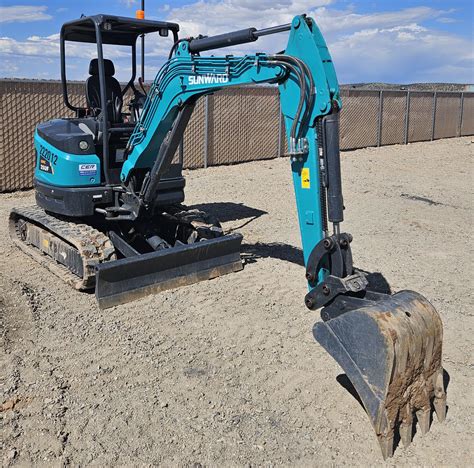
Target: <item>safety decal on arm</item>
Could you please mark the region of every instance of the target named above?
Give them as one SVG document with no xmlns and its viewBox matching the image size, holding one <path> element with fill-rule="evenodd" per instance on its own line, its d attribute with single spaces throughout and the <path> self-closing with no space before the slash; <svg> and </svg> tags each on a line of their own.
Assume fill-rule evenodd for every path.
<svg viewBox="0 0 474 468">
<path fill-rule="evenodd" d="M 310 189 L 310 173 L 309 168 L 302 168 L 301 173 L 301 187 L 304 189 Z"/>
</svg>

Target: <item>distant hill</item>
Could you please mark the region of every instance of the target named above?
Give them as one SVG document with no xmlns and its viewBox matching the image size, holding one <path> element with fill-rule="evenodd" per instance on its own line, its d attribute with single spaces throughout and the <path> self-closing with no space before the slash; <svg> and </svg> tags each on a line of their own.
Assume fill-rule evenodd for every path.
<svg viewBox="0 0 474 468">
<path fill-rule="evenodd" d="M 387 83 L 375 82 L 373 83 L 361 83 L 345 84 L 341 85 L 341 89 L 357 89 L 380 90 L 402 90 L 425 91 L 449 91 L 453 92 L 470 91 L 474 91 L 474 84 L 439 83 L 422 83 L 400 84 L 393 84 Z"/>
<path fill-rule="evenodd" d="M 474 84 L 441 83 L 422 83 L 400 84 L 395 84 L 379 82 L 373 82 L 371 83 L 361 83 L 343 84 L 339 86 L 343 89 L 356 89 L 379 90 L 402 90 L 425 91 L 470 92 L 474 92 Z M 59 82 L 59 80 L 31 79 L 30 78 L 0 78 L 0 81 L 38 82 Z M 67 82 L 76 85 L 84 82 L 72 80 Z M 147 81 L 145 85 L 149 86 L 152 82 Z M 274 85 L 262 85 L 265 86 L 276 86 Z M 124 86 L 127 83 L 123 82 Z"/>
</svg>

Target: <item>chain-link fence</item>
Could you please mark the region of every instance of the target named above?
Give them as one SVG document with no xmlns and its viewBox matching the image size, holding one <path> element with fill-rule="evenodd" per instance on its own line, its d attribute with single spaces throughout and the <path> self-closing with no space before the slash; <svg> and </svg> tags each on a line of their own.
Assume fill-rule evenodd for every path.
<svg viewBox="0 0 474 468">
<path fill-rule="evenodd" d="M 182 160 L 185 168 L 195 168 L 273 158 L 283 155 L 287 151 L 285 134 L 281 118 L 277 87 L 240 87 L 225 90 L 199 100 L 186 130 L 182 147 L 175 157 Z M 474 134 L 474 93 L 394 91 L 343 89 L 342 93 L 343 107 L 341 114 L 341 149 L 354 149 L 363 147 L 405 143 Z M 0 102 L 3 118 L 0 127 L 0 191 L 10 191 L 32 187 L 34 163 L 33 134 L 36 123 L 53 118 L 73 116 L 63 104 L 60 83 L 54 82 L 1 80 L 0 85 Z M 76 105 L 84 103 L 84 90 L 82 84 L 69 84 L 70 101 Z"/>
</svg>

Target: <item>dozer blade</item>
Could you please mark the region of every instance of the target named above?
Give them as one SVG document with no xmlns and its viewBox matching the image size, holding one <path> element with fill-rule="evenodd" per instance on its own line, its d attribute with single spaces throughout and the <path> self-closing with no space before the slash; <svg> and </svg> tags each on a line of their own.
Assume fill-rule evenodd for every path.
<svg viewBox="0 0 474 468">
<path fill-rule="evenodd" d="M 97 265 L 96 270 L 96 296 L 100 308 L 106 308 L 131 301 L 147 295 L 213 278 L 229 273 L 241 270 L 243 266 L 240 258 L 240 246 L 242 239 L 241 234 L 231 234 L 195 243 L 126 258 Z"/>
<path fill-rule="evenodd" d="M 444 419 L 446 411 L 446 396 L 443 382 L 442 353 L 442 322 L 434 307 L 421 295 L 412 291 L 403 291 L 356 309 L 348 311 L 325 322 L 317 322 L 313 329 L 314 337 L 340 365 L 355 388 L 375 430 L 384 459 L 393 455 L 394 433 L 398 429 L 402 442 L 406 446 L 412 441 L 413 417 L 415 413 L 422 435 L 429 430 L 432 401 L 439 421 Z"/>
</svg>

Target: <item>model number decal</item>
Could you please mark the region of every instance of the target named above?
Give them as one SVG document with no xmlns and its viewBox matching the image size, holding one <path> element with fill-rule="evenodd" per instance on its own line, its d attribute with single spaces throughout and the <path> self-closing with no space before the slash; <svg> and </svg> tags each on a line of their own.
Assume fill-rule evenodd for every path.
<svg viewBox="0 0 474 468">
<path fill-rule="evenodd" d="M 97 174 L 97 164 L 92 164 L 88 163 L 90 164 L 79 164 L 78 168 L 79 170 L 79 174 L 82 176 L 93 176 Z"/>
<path fill-rule="evenodd" d="M 45 160 L 48 161 L 54 165 L 56 165 L 57 164 L 58 156 L 46 148 L 41 145 L 40 146 L 39 156 Z"/>
</svg>

